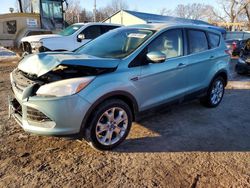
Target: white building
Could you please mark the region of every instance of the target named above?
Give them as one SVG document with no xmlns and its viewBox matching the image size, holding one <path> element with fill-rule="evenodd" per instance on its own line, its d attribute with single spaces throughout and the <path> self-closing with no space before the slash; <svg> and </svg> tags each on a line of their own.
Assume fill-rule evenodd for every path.
<svg viewBox="0 0 250 188">
<path fill-rule="evenodd" d="M 185 19 L 176 17 L 166 16 L 159 15 L 155 14 L 144 13 L 135 11 L 123 10 L 121 10 L 117 12 L 103 21 L 103 22 L 108 23 L 121 24 L 127 26 L 127 25 L 142 24 L 152 23 L 169 22 L 173 21 L 178 22 L 192 23 L 199 24 L 208 25 L 208 23 L 200 20 Z"/>
</svg>

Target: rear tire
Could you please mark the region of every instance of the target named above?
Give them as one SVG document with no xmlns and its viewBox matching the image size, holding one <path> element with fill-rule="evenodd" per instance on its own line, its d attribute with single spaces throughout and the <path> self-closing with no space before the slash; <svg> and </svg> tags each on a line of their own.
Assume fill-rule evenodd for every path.
<svg viewBox="0 0 250 188">
<path fill-rule="evenodd" d="M 126 103 L 121 100 L 117 99 L 112 99 L 106 101 L 97 107 L 94 111 L 91 117 L 89 126 L 85 129 L 85 138 L 94 149 L 101 150 L 110 150 L 114 148 L 123 142 L 127 136 L 130 130 L 132 123 L 132 113 L 130 107 Z"/>
<path fill-rule="evenodd" d="M 225 87 L 225 80 L 220 76 L 214 79 L 210 85 L 208 90 L 206 96 L 200 99 L 201 104 L 205 106 L 206 107 L 213 108 L 218 106 L 222 100 L 224 95 Z"/>
</svg>

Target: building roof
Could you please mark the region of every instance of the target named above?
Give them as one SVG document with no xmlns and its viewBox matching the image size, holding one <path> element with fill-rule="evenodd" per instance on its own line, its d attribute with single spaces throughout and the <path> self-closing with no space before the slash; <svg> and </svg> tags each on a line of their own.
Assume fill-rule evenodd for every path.
<svg viewBox="0 0 250 188">
<path fill-rule="evenodd" d="M 138 11 L 123 10 L 126 12 L 143 20 L 147 22 L 148 23 L 166 22 L 181 22 L 197 24 L 202 24 L 211 25 L 208 23 L 200 20 L 186 19 L 177 17 L 167 16 L 160 15 L 148 13 L 136 12 Z"/>
<path fill-rule="evenodd" d="M 120 10 L 108 18 L 103 21 L 104 22 L 120 12 L 123 11 L 140 19 L 145 21 L 147 23 L 157 23 L 174 24 L 178 23 L 183 24 L 194 24 L 206 27 L 212 29 L 216 30 L 224 34 L 226 33 L 226 30 L 224 28 L 212 25 L 204 21 L 200 20 L 188 19 L 176 17 L 159 15 L 155 14 L 139 12 L 135 11 L 125 10 Z M 159 26 L 158 30 L 160 28 Z"/>
<path fill-rule="evenodd" d="M 190 23 L 195 24 L 212 25 L 208 23 L 200 20 L 186 19 L 177 17 L 167 16 L 160 15 L 148 13 L 139 12 L 135 11 L 125 10 L 120 10 L 108 18 L 103 21 L 109 20 L 108 19 L 121 11 L 127 12 L 128 13 L 142 20 L 143 20 L 148 23 L 154 23 L 171 22 Z"/>
</svg>

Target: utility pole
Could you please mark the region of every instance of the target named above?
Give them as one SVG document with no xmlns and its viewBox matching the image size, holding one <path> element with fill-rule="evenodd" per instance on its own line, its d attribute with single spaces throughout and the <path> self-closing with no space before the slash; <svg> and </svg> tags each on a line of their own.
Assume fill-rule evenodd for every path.
<svg viewBox="0 0 250 188">
<path fill-rule="evenodd" d="M 93 10 L 94 14 L 94 22 L 96 22 L 96 0 L 94 0 L 94 12 Z"/>
</svg>

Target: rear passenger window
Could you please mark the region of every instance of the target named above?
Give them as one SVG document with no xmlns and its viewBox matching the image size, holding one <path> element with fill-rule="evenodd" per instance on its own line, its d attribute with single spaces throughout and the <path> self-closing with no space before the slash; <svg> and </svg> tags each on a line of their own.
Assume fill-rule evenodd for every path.
<svg viewBox="0 0 250 188">
<path fill-rule="evenodd" d="M 220 36 L 216 34 L 212 33 L 209 32 L 208 34 L 209 40 L 210 48 L 215 48 L 219 46 L 220 40 Z"/>
<path fill-rule="evenodd" d="M 201 52 L 207 50 L 208 50 L 208 43 L 207 38 L 205 32 L 197 30 L 188 30 L 188 35 L 189 49 L 189 53 L 194 53 Z"/>
</svg>

